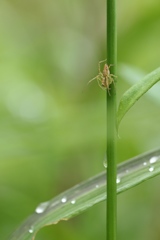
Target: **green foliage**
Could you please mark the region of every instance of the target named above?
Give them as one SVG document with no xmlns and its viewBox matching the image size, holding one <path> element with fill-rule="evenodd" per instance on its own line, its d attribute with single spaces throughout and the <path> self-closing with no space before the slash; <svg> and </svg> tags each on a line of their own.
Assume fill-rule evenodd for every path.
<svg viewBox="0 0 160 240">
<path fill-rule="evenodd" d="M 9 1 L 2 1 L 0 3 L 0 29 L 1 35 L 0 44 L 1 54 L 0 77 L 0 177 L 0 239 L 6 239 L 35 208 L 39 203 L 50 199 L 79 182 L 102 171 L 105 152 L 106 133 L 105 120 L 105 92 L 97 86 L 96 82 L 87 86 L 88 81 L 96 74 L 98 61 L 105 58 L 104 39 L 106 38 L 105 11 L 104 5 L 97 1 L 51 1 L 47 0 Z M 159 0 L 147 1 L 128 1 L 124 0 L 118 2 L 118 72 L 120 63 L 131 65 L 146 73 L 151 72 L 159 66 L 160 49 L 159 44 L 160 35 L 159 26 L 159 12 L 160 4 Z M 132 240 L 151 239 L 159 240 L 160 233 L 159 222 L 159 179 L 154 179 L 118 196 L 119 222 L 119 240 L 128 239 Z M 158 148 L 160 140 L 159 84 L 152 88 L 152 97 L 145 94 L 126 116 L 121 123 L 118 145 L 118 163 L 151 149 Z M 104 239 L 105 235 L 104 202 L 85 213 L 67 222 L 45 228 L 38 233 L 37 240 L 56 239 L 81 239 L 85 238 L 89 240 Z M 133 83 L 138 77 L 132 74 L 128 79 L 122 78 L 117 74 L 118 100 L 131 85 L 129 81 L 132 77 Z M 158 92 L 157 99 L 152 98 Z M 101 227 L 97 227 L 98 221 Z"/>
</svg>

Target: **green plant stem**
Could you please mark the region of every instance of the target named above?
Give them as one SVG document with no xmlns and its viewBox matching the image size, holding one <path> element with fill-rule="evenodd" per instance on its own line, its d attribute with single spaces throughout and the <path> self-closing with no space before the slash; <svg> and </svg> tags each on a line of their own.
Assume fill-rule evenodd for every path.
<svg viewBox="0 0 160 240">
<path fill-rule="evenodd" d="M 107 154 L 106 152 L 107 160 L 107 197 L 108 195 L 107 202 L 107 215 L 106 213 L 107 221 L 107 240 L 116 240 L 117 236 L 117 193 L 116 195 L 117 188 L 116 179 L 117 175 L 117 171 L 116 148 L 116 139 L 117 135 L 116 130 L 116 89 L 115 78 L 114 81 L 110 86 L 110 90 L 107 93 Z M 108 65 L 113 64 L 110 69 L 111 74 L 116 76 L 117 60 L 117 42 L 116 19 L 116 0 L 107 0 L 107 59 Z"/>
</svg>

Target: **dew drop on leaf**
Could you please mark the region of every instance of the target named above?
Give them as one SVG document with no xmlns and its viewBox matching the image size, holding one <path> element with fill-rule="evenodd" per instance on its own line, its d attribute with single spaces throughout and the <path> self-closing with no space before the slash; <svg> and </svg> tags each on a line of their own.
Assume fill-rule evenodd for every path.
<svg viewBox="0 0 160 240">
<path fill-rule="evenodd" d="M 152 165 L 149 169 L 150 172 L 153 172 L 154 171 L 154 167 Z"/>
<path fill-rule="evenodd" d="M 75 204 L 76 202 L 76 200 L 74 198 L 72 201 L 71 199 L 71 204 Z"/>
<path fill-rule="evenodd" d="M 44 212 L 48 205 L 48 202 L 43 202 L 42 204 L 41 202 L 35 210 L 35 212 L 39 214 Z"/>
<path fill-rule="evenodd" d="M 159 159 L 157 158 L 159 157 L 156 156 L 152 157 L 149 161 L 150 163 L 154 163 Z"/>
<path fill-rule="evenodd" d="M 63 197 L 61 200 L 62 203 L 66 203 L 67 199 L 66 197 Z"/>
<path fill-rule="evenodd" d="M 120 178 L 117 178 L 116 181 L 117 184 L 120 183 L 121 179 L 120 181 Z"/>
<path fill-rule="evenodd" d="M 31 226 L 29 230 L 28 229 L 29 233 L 33 233 L 34 231 L 33 227 Z"/>
</svg>

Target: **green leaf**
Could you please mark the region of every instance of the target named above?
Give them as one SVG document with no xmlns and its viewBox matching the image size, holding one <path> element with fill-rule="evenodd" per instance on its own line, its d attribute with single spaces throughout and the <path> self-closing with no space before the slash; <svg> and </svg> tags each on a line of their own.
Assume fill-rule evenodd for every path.
<svg viewBox="0 0 160 240">
<path fill-rule="evenodd" d="M 46 225 L 57 224 L 61 220 L 67 220 L 76 215 L 86 210 L 96 204 L 102 201 L 106 200 L 106 172 L 103 172 L 98 175 L 85 181 L 80 184 L 73 187 L 47 202 L 41 204 L 36 208 L 34 213 L 17 229 L 9 239 L 10 240 L 31 240 L 35 239 L 35 235 L 39 229 Z M 154 151 L 143 154 L 133 158 L 118 165 L 117 184 L 117 194 L 127 190 L 136 185 L 150 178 L 160 174 L 160 149 Z"/>
<path fill-rule="evenodd" d="M 120 101 L 117 113 L 117 128 L 118 128 L 121 121 L 124 116 L 129 109 L 135 104 L 137 100 L 141 97 L 155 84 L 160 80 L 160 68 L 157 68 L 157 69 L 147 75 L 140 81 L 135 84 L 128 90 L 124 93 Z"/>
</svg>

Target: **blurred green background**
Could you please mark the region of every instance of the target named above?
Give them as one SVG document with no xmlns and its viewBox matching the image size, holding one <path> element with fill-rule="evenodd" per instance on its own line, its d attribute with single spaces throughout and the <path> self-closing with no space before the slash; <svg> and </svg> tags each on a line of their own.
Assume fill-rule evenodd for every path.
<svg viewBox="0 0 160 240">
<path fill-rule="evenodd" d="M 0 0 L 0 7 L 0 112 L 0 239 L 8 239 L 9 235 L 27 216 L 31 214 L 39 203 L 46 201 L 74 185 L 104 170 L 103 161 L 105 153 L 106 133 L 105 91 L 99 88 L 95 81 L 88 85 L 88 81 L 96 75 L 98 61 L 105 59 L 105 39 L 106 35 L 105 12 L 105 1 L 82 1 L 20 0 Z M 151 71 L 160 66 L 160 0 L 131 1 L 123 0 L 118 2 L 118 85 L 118 100 L 131 84 L 129 80 L 133 82 L 142 75 Z M 127 239 L 133 240 L 150 239 L 160 240 L 160 209 L 159 204 L 160 200 L 159 185 L 160 177 L 157 177 L 123 194 L 118 197 L 118 240 Z M 150 95 L 145 95 L 129 112 L 121 124 L 118 143 L 118 163 L 148 150 L 160 147 L 160 87 L 158 83 L 152 90 Z M 44 228 L 38 234 L 35 240 L 66 239 L 105 239 L 105 203 L 100 203 L 84 213 L 67 222 L 61 222 L 57 225 Z"/>
</svg>

